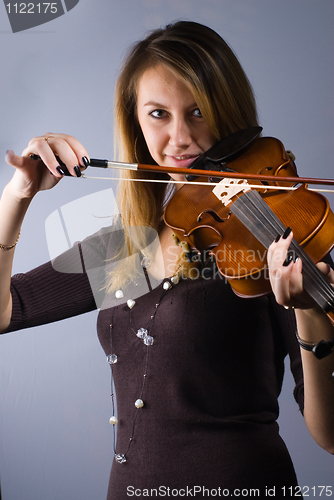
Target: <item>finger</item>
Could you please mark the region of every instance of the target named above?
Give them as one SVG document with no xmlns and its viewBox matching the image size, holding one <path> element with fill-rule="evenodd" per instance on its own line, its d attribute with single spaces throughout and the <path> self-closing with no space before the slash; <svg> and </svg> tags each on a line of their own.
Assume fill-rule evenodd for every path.
<svg viewBox="0 0 334 500">
<path fill-rule="evenodd" d="M 311 307 L 312 305 L 308 296 L 304 291 L 303 286 L 303 279 L 301 271 L 302 267 L 302 261 L 299 259 L 296 263 L 292 263 L 289 269 L 282 271 L 280 275 L 271 276 L 270 280 L 277 302 L 287 308 L 300 308 Z"/>
<path fill-rule="evenodd" d="M 283 268 L 277 269 L 273 272 L 270 271 L 269 275 L 271 286 L 276 298 L 277 302 L 282 305 L 290 305 L 291 298 L 290 291 L 290 285 L 292 266 L 289 268 Z"/>
<path fill-rule="evenodd" d="M 319 270 L 326 276 L 330 273 L 330 267 L 327 263 L 323 262 L 318 262 L 320 263 L 316 264 Z"/>
<path fill-rule="evenodd" d="M 278 264 L 273 271 L 269 266 L 269 275 L 271 286 L 276 298 L 277 302 L 287 308 L 301 308 L 303 309 L 313 307 L 313 301 L 305 291 L 303 286 L 302 263 L 302 259 L 297 259 L 294 263 L 293 259 L 286 267 L 283 262 L 280 267 Z M 280 253 L 280 257 L 275 260 L 280 261 L 282 256 Z"/>
<path fill-rule="evenodd" d="M 319 262 L 317 265 L 318 268 L 330 283 L 334 284 L 334 271 L 330 266 L 329 264 L 323 262 Z"/>
<path fill-rule="evenodd" d="M 54 167 L 59 172 L 67 174 L 68 171 L 70 175 L 80 177 L 82 169 L 86 168 L 83 157 L 88 157 L 88 153 L 78 140 L 71 136 L 63 134 L 53 134 L 49 133 L 37 138 L 32 139 L 23 154 L 33 153 L 34 155 L 38 154 L 47 167 L 54 171 Z"/>
<path fill-rule="evenodd" d="M 26 149 L 22 153 L 22 157 L 30 157 L 31 161 L 37 162 L 30 155 L 35 155 L 39 157 L 40 161 L 42 161 L 47 168 L 57 177 L 62 177 L 63 175 L 62 170 L 53 150 L 50 145 L 44 138 L 40 137 L 31 141 Z"/>
<path fill-rule="evenodd" d="M 334 271 L 331 267 L 327 276 L 328 281 L 332 284 L 334 284 Z"/>
<path fill-rule="evenodd" d="M 290 276 L 289 274 L 290 279 L 289 290 L 290 298 L 297 297 L 297 296 L 302 294 L 303 292 L 303 287 L 302 264 L 302 260 L 298 259 L 296 262 L 292 263 L 290 270 Z"/>
<path fill-rule="evenodd" d="M 11 166 L 18 169 L 21 169 L 27 166 L 32 165 L 34 164 L 33 160 L 29 157 L 24 157 L 16 155 L 13 150 L 7 150 L 6 153 L 5 157 L 5 161 Z"/>
<path fill-rule="evenodd" d="M 293 274 L 294 259 L 287 260 L 288 250 L 292 240 L 293 236 L 291 231 L 286 230 L 282 236 L 277 238 L 270 246 L 268 250 L 268 257 L 269 277 L 272 289 L 276 297 L 277 302 L 283 305 L 290 305 L 291 301 L 291 293 L 294 293 L 294 290 L 299 288 L 300 280 L 299 273 L 301 264 L 298 265 L 294 273 Z"/>
<path fill-rule="evenodd" d="M 79 168 L 76 164 L 77 160 L 76 156 L 67 141 L 58 134 L 56 136 L 48 135 L 35 138 L 30 142 L 27 148 L 23 151 L 22 156 L 27 155 L 35 157 L 39 157 L 49 170 L 56 176 L 61 177 L 66 174 L 69 175 L 80 176 L 81 172 Z"/>
<path fill-rule="evenodd" d="M 66 136 L 66 139 L 68 143 L 71 147 L 76 156 L 78 165 L 83 168 L 86 168 L 89 163 L 89 158 L 90 158 L 87 151 L 80 142 L 75 137 L 71 136 Z M 83 159 L 86 158 L 87 162 Z"/>
<path fill-rule="evenodd" d="M 269 246 L 267 258 L 268 262 L 269 268 L 274 272 L 281 269 L 283 263 L 286 259 L 288 250 L 290 245 L 293 238 L 293 233 L 292 232 L 285 238 L 281 237 Z"/>
<path fill-rule="evenodd" d="M 56 168 L 59 173 L 59 174 L 67 176 L 72 176 L 69 172 L 64 162 L 62 162 L 62 161 L 57 154 L 55 156 L 59 166 Z M 36 154 L 33 153 L 29 155 L 30 158 L 35 161 L 42 161 L 40 156 L 39 156 Z"/>
<path fill-rule="evenodd" d="M 74 166 L 78 166 L 81 170 L 86 168 L 89 163 L 89 156 L 87 151 L 80 142 L 74 137 L 69 135 L 61 134 L 55 134 L 49 133 L 42 136 L 54 151 L 58 153 L 57 155 L 66 166 L 71 173 L 78 176 L 77 170 Z M 64 150 L 61 150 L 65 142 L 66 145 Z M 66 146 L 70 146 L 71 150 L 69 150 Z"/>
</svg>

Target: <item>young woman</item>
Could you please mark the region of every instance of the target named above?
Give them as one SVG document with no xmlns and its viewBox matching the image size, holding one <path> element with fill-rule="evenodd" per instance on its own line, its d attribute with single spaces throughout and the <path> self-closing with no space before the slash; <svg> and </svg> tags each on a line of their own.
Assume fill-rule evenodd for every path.
<svg viewBox="0 0 334 500">
<path fill-rule="evenodd" d="M 76 139 L 67 135 L 49 133 L 31 140 L 21 157 L 8 151 L 7 160 L 16 170 L 2 197 L 0 208 L 0 266 L 1 280 L 0 303 L 0 329 L 5 332 L 62 319 L 100 307 L 97 329 L 100 341 L 111 366 L 117 394 L 117 414 L 110 419 L 118 430 L 107 499 L 124 499 L 130 496 L 193 496 L 205 498 L 255 490 L 254 496 L 282 498 L 292 491 L 297 482 L 289 454 L 278 432 L 278 398 L 282 382 L 284 356 L 289 353 L 296 383 L 295 396 L 311 433 L 320 446 L 334 453 L 334 354 L 320 361 L 305 349 L 300 353 L 296 331 L 304 346 L 333 338 L 333 327 L 326 314 L 317 307 L 303 290 L 300 260 L 283 266 L 292 235 L 285 234 L 270 246 L 268 260 L 273 294 L 257 298 L 243 299 L 237 296 L 211 263 L 192 263 L 172 238 L 172 231 L 163 221 L 164 208 L 181 184 L 134 182 L 139 178 L 187 182 L 180 174 L 143 174 L 128 171 L 122 174 L 118 196 L 120 212 L 113 227 L 89 238 L 58 258 L 26 274 L 11 278 L 11 266 L 15 247 L 26 210 L 38 191 L 49 189 L 59 182 L 67 169 L 70 174 L 79 176 L 87 163 L 88 153 Z M 231 133 L 257 125 L 256 107 L 251 87 L 237 59 L 220 36 L 207 27 L 191 22 L 178 22 L 151 34 L 134 46 L 124 65 L 117 83 L 116 98 L 117 143 L 121 161 L 163 165 L 173 167 L 188 167 L 204 152 Z M 334 273 L 325 263 L 321 267 L 330 282 L 334 283 Z"/>
</svg>

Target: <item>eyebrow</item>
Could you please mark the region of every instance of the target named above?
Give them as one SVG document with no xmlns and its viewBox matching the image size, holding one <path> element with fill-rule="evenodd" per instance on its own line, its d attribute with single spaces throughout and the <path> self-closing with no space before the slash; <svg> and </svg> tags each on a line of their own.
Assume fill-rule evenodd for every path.
<svg viewBox="0 0 334 500">
<path fill-rule="evenodd" d="M 166 108 L 166 105 L 163 104 L 158 102 L 152 101 L 150 101 L 146 103 L 142 106 L 153 106 L 159 108 Z M 195 101 L 189 105 L 188 108 L 199 107 L 197 103 Z"/>
<path fill-rule="evenodd" d="M 166 107 L 162 104 L 157 102 L 151 101 L 148 102 L 143 105 L 146 106 L 151 106 L 163 108 Z"/>
</svg>

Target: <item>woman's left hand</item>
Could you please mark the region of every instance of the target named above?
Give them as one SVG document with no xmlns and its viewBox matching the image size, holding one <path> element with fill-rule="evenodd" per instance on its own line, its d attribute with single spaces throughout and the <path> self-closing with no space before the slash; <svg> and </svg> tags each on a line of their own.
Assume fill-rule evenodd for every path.
<svg viewBox="0 0 334 500">
<path fill-rule="evenodd" d="M 313 308 L 316 305 L 313 299 L 303 290 L 302 262 L 299 257 L 295 262 L 292 258 L 289 264 L 287 260 L 289 246 L 290 246 L 293 236 L 292 231 L 286 238 L 282 237 L 277 241 L 271 244 L 269 248 L 267 257 L 269 270 L 269 277 L 272 289 L 278 303 L 286 307 L 291 307 L 303 309 Z M 334 284 L 334 272 L 328 264 L 322 262 L 316 265 L 330 283 Z"/>
</svg>

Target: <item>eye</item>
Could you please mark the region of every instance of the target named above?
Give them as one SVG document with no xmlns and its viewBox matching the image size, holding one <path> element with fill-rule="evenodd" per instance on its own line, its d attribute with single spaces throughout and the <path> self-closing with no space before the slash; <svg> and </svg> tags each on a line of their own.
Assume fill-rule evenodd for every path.
<svg viewBox="0 0 334 500">
<path fill-rule="evenodd" d="M 148 114 L 154 118 L 158 119 L 165 118 L 163 117 L 167 116 L 167 112 L 165 110 L 161 109 L 155 109 L 151 111 Z"/>
<path fill-rule="evenodd" d="M 202 118 L 202 114 L 199 108 L 197 108 L 193 110 L 193 114 L 194 116 Z"/>
</svg>

